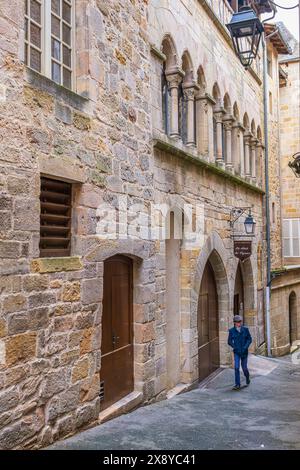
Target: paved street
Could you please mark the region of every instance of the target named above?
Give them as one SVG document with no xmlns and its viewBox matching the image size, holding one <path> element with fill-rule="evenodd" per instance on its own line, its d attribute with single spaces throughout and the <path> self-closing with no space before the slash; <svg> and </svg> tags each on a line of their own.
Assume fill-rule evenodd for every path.
<svg viewBox="0 0 300 470">
<path fill-rule="evenodd" d="M 134 449 L 158 450 L 175 449 L 193 450 L 198 449 L 300 449 L 300 366 L 292 364 L 290 356 L 273 360 L 255 357 L 251 357 L 252 382 L 250 386 L 238 392 L 232 391 L 233 371 L 226 368 L 206 386 L 161 402 L 145 407 L 82 433 L 70 439 L 56 443 L 50 449 Z"/>
</svg>

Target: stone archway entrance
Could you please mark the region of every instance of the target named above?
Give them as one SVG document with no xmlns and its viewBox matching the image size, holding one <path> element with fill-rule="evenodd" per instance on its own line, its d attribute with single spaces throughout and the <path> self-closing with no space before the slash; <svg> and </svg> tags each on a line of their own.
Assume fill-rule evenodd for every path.
<svg viewBox="0 0 300 470">
<path fill-rule="evenodd" d="M 133 264 L 131 259 L 125 256 L 118 255 L 108 259 L 104 263 L 104 286 L 103 305 L 102 328 L 102 351 L 100 376 L 101 384 L 101 409 L 104 410 L 133 391 L 134 387 L 133 360 L 133 307 L 132 290 Z"/>
<path fill-rule="evenodd" d="M 198 307 L 198 347 L 199 381 L 203 380 L 218 368 L 220 364 L 219 337 L 219 323 L 218 302 L 218 298 L 216 282 L 214 272 L 210 261 L 207 262 L 202 278 L 199 296 Z"/>
<path fill-rule="evenodd" d="M 237 269 L 235 281 L 234 296 L 234 303 L 233 308 L 234 306 L 233 314 L 235 315 L 239 315 L 243 316 L 244 314 L 244 284 L 241 266 L 239 262 Z"/>
</svg>

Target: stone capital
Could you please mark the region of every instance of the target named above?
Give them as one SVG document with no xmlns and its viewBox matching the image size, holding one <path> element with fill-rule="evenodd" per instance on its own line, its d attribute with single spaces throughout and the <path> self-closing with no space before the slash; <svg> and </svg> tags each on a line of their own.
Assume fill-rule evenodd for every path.
<svg viewBox="0 0 300 470">
<path fill-rule="evenodd" d="M 170 73 L 166 73 L 166 79 L 168 83 L 170 89 L 173 88 L 177 88 L 182 81 L 184 74 L 181 70 L 178 69 L 176 72 Z"/>
<path fill-rule="evenodd" d="M 228 132 L 232 130 L 232 121 L 230 120 L 225 120 L 227 121 L 223 121 L 223 123 L 225 130 L 226 131 Z"/>
<path fill-rule="evenodd" d="M 184 87 L 183 90 L 184 98 L 188 101 L 193 101 L 195 97 L 195 88 L 193 87 L 187 87 L 189 88 Z"/>
<path fill-rule="evenodd" d="M 218 108 L 214 110 L 214 116 L 217 122 L 218 123 L 222 123 L 223 121 L 224 109 L 222 108 Z"/>
</svg>

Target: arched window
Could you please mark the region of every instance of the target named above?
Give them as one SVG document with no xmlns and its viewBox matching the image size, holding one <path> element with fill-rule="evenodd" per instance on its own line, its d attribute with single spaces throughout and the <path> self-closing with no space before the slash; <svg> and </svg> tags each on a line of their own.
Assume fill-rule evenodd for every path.
<svg viewBox="0 0 300 470">
<path fill-rule="evenodd" d="M 177 56 L 175 47 L 172 39 L 167 35 L 162 42 L 162 52 L 166 58 L 162 68 L 161 90 L 162 104 L 161 102 L 162 116 L 162 129 L 171 137 L 178 137 L 179 133 L 178 102 L 178 87 L 183 75 L 179 74 L 179 69 L 177 63 Z"/>
<path fill-rule="evenodd" d="M 161 78 L 162 94 L 162 108 L 163 124 L 163 128 L 164 132 L 168 135 L 170 134 L 170 90 L 168 84 L 168 82 L 166 78 L 165 63 L 164 63 L 163 67 L 162 80 Z"/>
</svg>

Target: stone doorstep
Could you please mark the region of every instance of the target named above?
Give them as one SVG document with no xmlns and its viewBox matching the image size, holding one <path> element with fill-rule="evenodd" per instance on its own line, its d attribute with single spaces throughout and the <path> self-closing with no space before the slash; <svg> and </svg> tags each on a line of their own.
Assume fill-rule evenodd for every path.
<svg viewBox="0 0 300 470">
<path fill-rule="evenodd" d="M 229 368 L 231 366 L 225 366 L 221 365 L 217 370 L 212 373 L 206 378 L 199 383 L 198 381 L 198 387 L 196 387 L 200 389 L 205 388 L 211 382 L 225 369 Z"/>
<path fill-rule="evenodd" d="M 167 392 L 166 398 L 168 399 L 172 399 L 173 397 L 182 393 L 184 393 L 192 389 L 193 388 L 195 388 L 194 384 L 179 383 L 173 388 Z"/>
<path fill-rule="evenodd" d="M 98 423 L 101 424 L 109 420 L 117 417 L 130 411 L 131 411 L 143 402 L 143 392 L 134 391 L 129 394 L 128 395 L 112 405 L 108 408 L 100 413 L 98 419 Z"/>
</svg>

